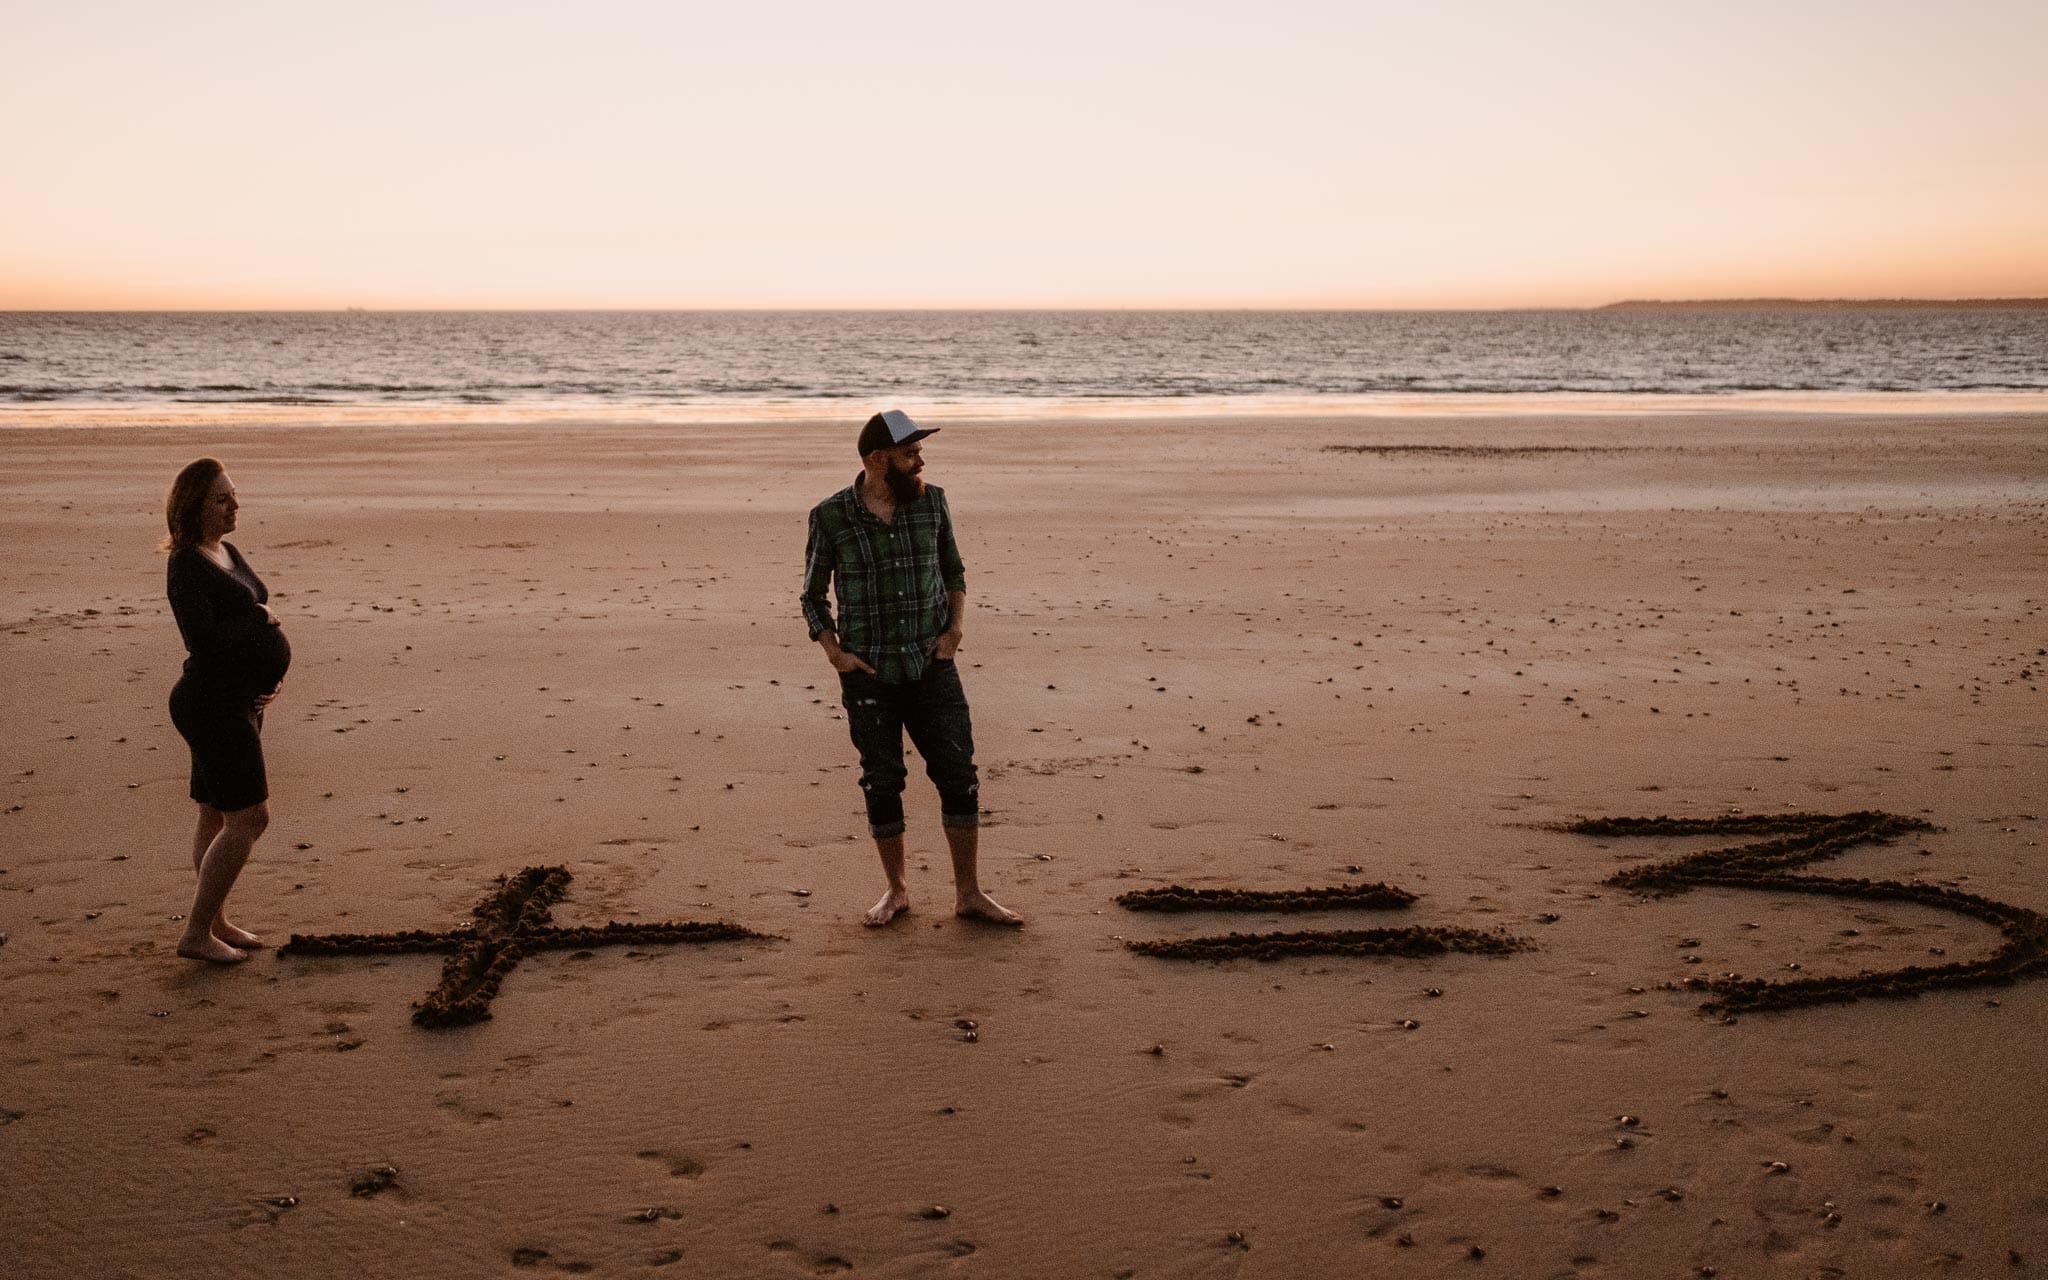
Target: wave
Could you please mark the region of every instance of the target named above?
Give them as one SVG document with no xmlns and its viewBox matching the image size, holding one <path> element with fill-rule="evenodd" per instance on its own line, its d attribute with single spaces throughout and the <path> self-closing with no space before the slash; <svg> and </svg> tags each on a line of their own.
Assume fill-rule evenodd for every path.
<svg viewBox="0 0 2048 1280">
<path fill-rule="evenodd" d="M 1110 403 L 1253 397 L 1643 395 L 1690 397 L 1760 394 L 2048 391 L 2048 311 L 1745 311 L 1470 312 L 388 313 L 367 317 L 284 313 L 0 313 L 0 400 L 18 402 L 350 404 L 737 405 L 861 400 L 989 402 L 1012 398 Z"/>
<path fill-rule="evenodd" d="M 172 402 L 184 404 L 244 404 L 297 405 L 326 405 L 347 403 L 330 398 L 286 395 L 219 395 L 178 397 Z"/>
<path fill-rule="evenodd" d="M 1026 386 L 921 388 L 908 396 L 896 390 L 856 386 L 775 392 L 605 389 L 569 394 L 510 395 L 448 389 L 362 394 L 315 394 L 313 389 L 242 393 L 200 391 L 139 394 L 101 389 L 0 386 L 0 401 L 21 403 L 128 404 L 252 403 L 290 405 L 459 404 L 659 406 L 770 404 L 912 398 L 945 402 L 996 401 L 1007 399 L 1114 403 L 1147 401 L 1269 399 L 1277 395 L 1308 400 L 1395 395 L 1450 399 L 1514 396 L 1655 396 L 1707 400 L 1747 395 L 2048 394 L 2048 382 L 1915 383 L 1888 381 L 1867 383 L 1783 383 L 1673 384 L 1663 383 L 1591 384 L 1579 382 L 1365 383 L 1340 386 L 1315 386 L 1266 383 L 1253 387 L 1229 385 L 1152 387 L 1060 386 L 1047 383 Z"/>
</svg>

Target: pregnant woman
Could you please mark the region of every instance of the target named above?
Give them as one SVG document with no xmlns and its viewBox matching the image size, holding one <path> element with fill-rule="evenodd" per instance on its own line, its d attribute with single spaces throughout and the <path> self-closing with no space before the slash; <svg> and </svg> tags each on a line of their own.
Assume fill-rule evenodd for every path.
<svg viewBox="0 0 2048 1280">
<path fill-rule="evenodd" d="M 267 779 L 260 736 L 264 709 L 276 695 L 290 662 L 290 648 L 268 603 L 268 591 L 238 550 L 222 538 L 236 527 L 237 492 L 219 460 L 204 457 L 186 466 L 176 477 L 166 499 L 168 599 L 189 656 L 169 700 L 173 723 L 189 745 L 192 759 L 191 797 L 200 806 L 192 853 L 199 886 L 177 950 L 180 956 L 226 964 L 246 959 L 244 948 L 262 946 L 260 938 L 227 922 L 224 903 L 269 817 Z"/>
</svg>

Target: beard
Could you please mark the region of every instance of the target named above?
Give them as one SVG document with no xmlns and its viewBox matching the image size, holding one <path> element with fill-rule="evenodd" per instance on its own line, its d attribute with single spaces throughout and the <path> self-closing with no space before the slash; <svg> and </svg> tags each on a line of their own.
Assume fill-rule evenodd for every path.
<svg viewBox="0 0 2048 1280">
<path fill-rule="evenodd" d="M 898 470 L 893 464 L 886 473 L 886 482 L 893 497 L 900 503 L 911 502 L 922 496 L 925 486 L 920 476 L 910 472 Z"/>
</svg>

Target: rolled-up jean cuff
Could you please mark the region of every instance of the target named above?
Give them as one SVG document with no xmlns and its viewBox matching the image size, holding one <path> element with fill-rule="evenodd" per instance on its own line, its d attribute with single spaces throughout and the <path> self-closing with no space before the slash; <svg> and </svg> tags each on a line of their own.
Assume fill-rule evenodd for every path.
<svg viewBox="0 0 2048 1280">
<path fill-rule="evenodd" d="M 870 830 L 872 838 L 881 839 L 902 835 L 907 827 L 905 821 L 899 820 L 883 824 L 870 824 Z"/>
<path fill-rule="evenodd" d="M 979 825 L 977 812 L 959 813 L 941 813 L 941 822 L 943 827 L 962 829 L 974 829 Z"/>
</svg>

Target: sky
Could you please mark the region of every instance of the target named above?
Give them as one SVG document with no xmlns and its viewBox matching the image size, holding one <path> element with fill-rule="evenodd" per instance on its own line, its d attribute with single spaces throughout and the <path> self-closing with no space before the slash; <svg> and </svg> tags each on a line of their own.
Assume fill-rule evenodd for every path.
<svg viewBox="0 0 2048 1280">
<path fill-rule="evenodd" d="M 1501 307 L 1593 305 L 1622 298 L 2048 296 L 2048 4 L 2037 0 L 1627 0 L 1413 0 L 1036 0 L 1035 4 L 647 0 L 363 0 L 340 4 L 0 0 L 0 309 L 248 308 Z"/>
</svg>

